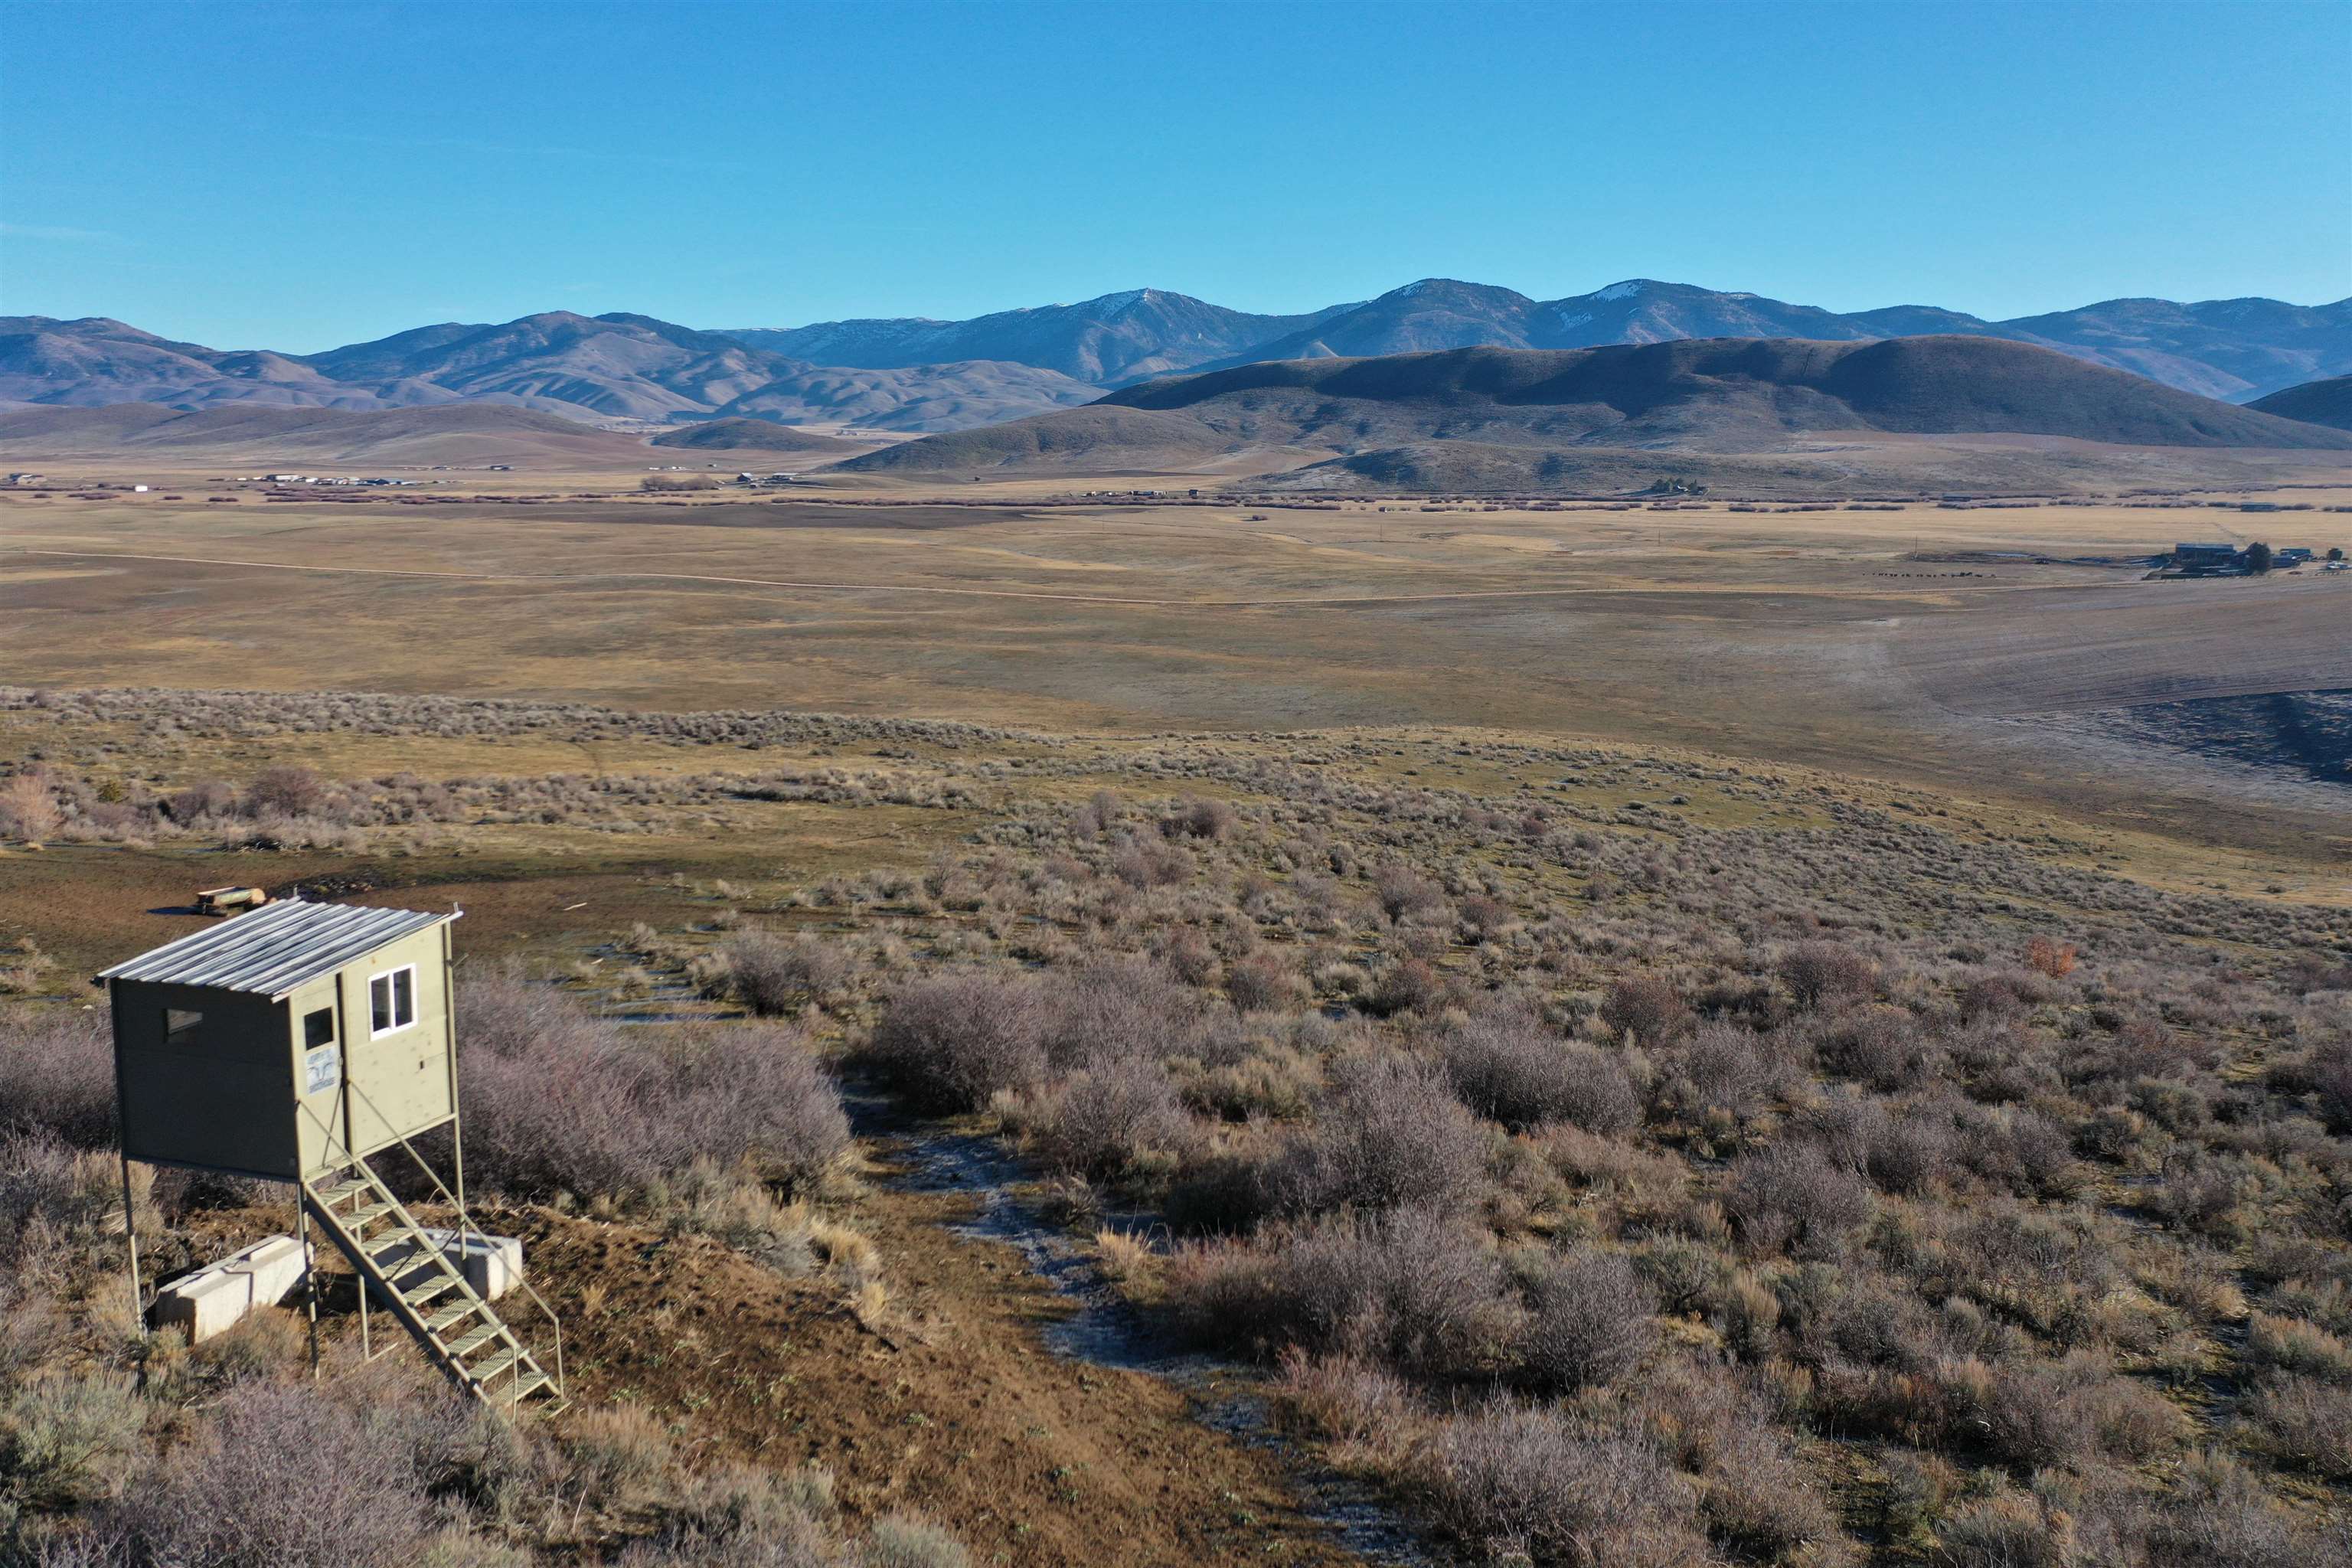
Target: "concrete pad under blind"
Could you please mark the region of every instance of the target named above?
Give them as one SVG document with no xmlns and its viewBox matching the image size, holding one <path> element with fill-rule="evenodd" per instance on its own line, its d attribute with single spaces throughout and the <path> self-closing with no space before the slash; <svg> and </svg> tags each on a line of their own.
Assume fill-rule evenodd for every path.
<svg viewBox="0 0 2352 1568">
<path fill-rule="evenodd" d="M 152 1313 L 155 1327 L 181 1326 L 192 1344 L 223 1332 L 256 1309 L 280 1304 L 299 1289 L 305 1273 L 303 1248 L 294 1237 L 281 1235 L 270 1237 L 161 1289 Z"/>
<path fill-rule="evenodd" d="M 462 1237 L 454 1230 L 425 1227 L 422 1233 L 438 1246 L 444 1256 L 457 1266 L 470 1287 L 486 1300 L 497 1300 L 523 1278 L 523 1249 L 519 1238 L 472 1235 Z M 403 1265 L 415 1250 L 389 1254 L 383 1261 L 387 1272 L 394 1271 L 394 1282 L 404 1290 L 424 1283 L 433 1276 L 429 1264 L 403 1271 Z"/>
</svg>

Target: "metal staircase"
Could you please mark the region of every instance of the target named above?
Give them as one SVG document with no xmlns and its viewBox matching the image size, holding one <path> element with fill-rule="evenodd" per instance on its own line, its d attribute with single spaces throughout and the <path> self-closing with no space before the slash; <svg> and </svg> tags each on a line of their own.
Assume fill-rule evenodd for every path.
<svg viewBox="0 0 2352 1568">
<path fill-rule="evenodd" d="M 302 1204 L 360 1276 L 363 1338 L 370 1297 L 386 1307 L 453 1384 L 485 1403 L 512 1413 L 529 1400 L 541 1412 L 551 1415 L 569 1405 L 563 1388 L 560 1324 L 556 1326 L 552 1373 L 472 1285 L 436 1237 L 429 1236 L 364 1159 L 355 1158 L 301 1182 Z M 481 1237 L 444 1187 L 441 1194 L 457 1209 L 459 1237 Z M 534 1289 L 519 1282 L 518 1287 L 555 1324 L 554 1313 Z"/>
</svg>

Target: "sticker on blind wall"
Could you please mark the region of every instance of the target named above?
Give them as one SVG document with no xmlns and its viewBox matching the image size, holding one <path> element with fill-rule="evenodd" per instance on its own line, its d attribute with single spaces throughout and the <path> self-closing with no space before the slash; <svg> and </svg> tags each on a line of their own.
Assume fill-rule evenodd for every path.
<svg viewBox="0 0 2352 1568">
<path fill-rule="evenodd" d="M 305 1075 L 305 1096 L 318 1094 L 336 1088 L 340 1082 L 340 1061 L 338 1050 L 331 1046 L 309 1051 L 304 1057 Z"/>
</svg>

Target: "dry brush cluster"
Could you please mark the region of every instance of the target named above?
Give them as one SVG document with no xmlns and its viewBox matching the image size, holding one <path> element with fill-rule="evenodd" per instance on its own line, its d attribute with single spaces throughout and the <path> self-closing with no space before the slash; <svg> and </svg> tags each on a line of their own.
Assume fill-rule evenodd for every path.
<svg viewBox="0 0 2352 1568">
<path fill-rule="evenodd" d="M 1156 1215 L 1161 1228 L 1104 1237 L 1105 1270 L 1197 1344 L 1268 1365 L 1288 1418 L 1476 1552 L 1546 1563 L 1838 1563 L 2268 1565 L 2331 1560 L 2352 1546 L 2352 943 L 2333 912 L 2151 889 L 1892 813 L 1807 799 L 1804 822 L 1708 831 L 1658 807 L 1602 826 L 1542 805 L 1208 759 L 1179 775 L 1234 791 L 1042 810 L 985 830 L 971 854 L 808 889 L 793 916 L 847 935 L 735 933 L 698 962 L 714 991 L 739 967 L 761 1009 L 844 1020 L 861 1065 L 927 1111 L 988 1117 L 1053 1174 L 1070 1211 Z M 1644 784 L 1695 785 L 1664 763 Z"/>
</svg>

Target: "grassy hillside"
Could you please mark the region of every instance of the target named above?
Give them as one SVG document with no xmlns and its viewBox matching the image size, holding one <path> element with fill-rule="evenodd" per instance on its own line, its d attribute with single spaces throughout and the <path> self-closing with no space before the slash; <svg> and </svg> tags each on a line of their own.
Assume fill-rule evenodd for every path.
<svg viewBox="0 0 2352 1568">
<path fill-rule="evenodd" d="M 847 445 L 835 438 L 806 432 L 769 420 L 731 416 L 691 423 L 653 437 L 650 445 L 661 447 L 702 450 L 787 452 L 840 457 Z"/>
<path fill-rule="evenodd" d="M 492 461 L 507 456 L 597 462 L 625 458 L 644 449 L 635 438 L 601 430 L 555 415 L 494 404 L 446 404 L 428 407 L 363 411 L 226 404 L 190 413 L 151 404 L 118 404 L 98 408 L 21 407 L 0 412 L 0 447 L 13 458 L 152 455 L 173 460 L 229 458 L 415 463 Z"/>
<path fill-rule="evenodd" d="M 2250 408 L 2276 416 L 2325 426 L 2336 429 L 2352 430 L 2352 374 L 2314 381 L 2282 390 L 2248 405 Z"/>
</svg>

